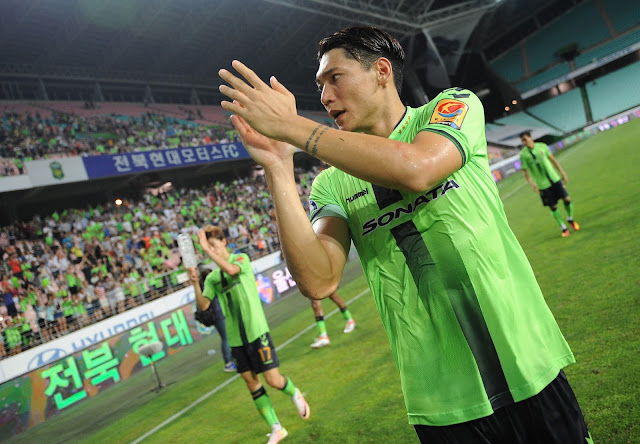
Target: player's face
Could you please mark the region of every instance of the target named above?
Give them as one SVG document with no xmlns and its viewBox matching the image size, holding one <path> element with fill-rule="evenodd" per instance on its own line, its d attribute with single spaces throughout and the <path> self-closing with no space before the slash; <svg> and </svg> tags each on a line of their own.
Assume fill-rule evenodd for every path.
<svg viewBox="0 0 640 444">
<path fill-rule="evenodd" d="M 381 105 L 380 94 L 376 94 L 378 90 L 377 74 L 375 67 L 366 71 L 359 62 L 346 56 L 344 49 L 338 48 L 327 52 L 321 58 L 316 78 L 317 83 L 321 96 L 321 101 L 327 111 L 341 130 L 366 132 L 377 123 L 377 116 Z"/>
<path fill-rule="evenodd" d="M 534 142 L 533 138 L 529 135 L 525 135 L 527 134 L 521 136 L 521 140 L 524 146 L 526 146 L 530 148 L 533 148 L 534 146 Z"/>
<path fill-rule="evenodd" d="M 224 251 L 226 250 L 226 240 L 222 239 L 222 240 L 215 237 L 211 237 L 207 239 L 209 243 L 216 253 L 219 254 Z"/>
</svg>

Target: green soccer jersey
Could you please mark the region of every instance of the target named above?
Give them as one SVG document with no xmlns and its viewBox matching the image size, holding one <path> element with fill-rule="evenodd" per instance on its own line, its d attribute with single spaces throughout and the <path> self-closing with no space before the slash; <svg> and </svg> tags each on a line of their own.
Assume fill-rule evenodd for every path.
<svg viewBox="0 0 640 444">
<path fill-rule="evenodd" d="M 558 375 L 561 369 L 575 360 L 544 299 L 527 258 L 509 226 L 488 164 L 483 106 L 472 92 L 458 88 L 446 90 L 429 103 L 417 109 L 409 108 L 389 138 L 410 143 L 420 131 L 430 131 L 446 137 L 459 149 L 462 159 L 461 168 L 432 189 L 417 193 L 387 189 L 353 177 L 335 168 L 326 169 L 314 181 L 310 198 L 311 222 L 327 216 L 341 217 L 346 220 L 386 331 L 399 372 L 410 423 L 439 426 L 464 422 L 490 415 L 501 406 L 528 398 L 538 393 Z"/>
<path fill-rule="evenodd" d="M 239 347 L 250 343 L 269 331 L 261 300 L 258 293 L 255 278 L 249 258 L 246 254 L 237 254 L 231 253 L 227 261 L 238 266 L 242 269 L 239 274 L 232 277 L 218 268 L 207 275 L 204 285 L 203 295 L 208 298 L 218 297 L 226 320 L 226 328 L 230 346 Z"/>
<path fill-rule="evenodd" d="M 543 190 L 549 188 L 555 182 L 559 181 L 561 178 L 559 173 L 551 162 L 549 158 L 551 154 L 546 144 L 537 142 L 532 150 L 525 146 L 520 153 L 521 168 L 527 171 L 534 181 L 539 190 Z"/>
</svg>

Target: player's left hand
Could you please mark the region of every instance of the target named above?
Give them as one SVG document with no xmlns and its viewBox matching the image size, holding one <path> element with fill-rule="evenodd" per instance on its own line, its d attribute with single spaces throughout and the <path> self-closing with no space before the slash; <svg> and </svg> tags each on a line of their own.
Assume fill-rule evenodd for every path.
<svg viewBox="0 0 640 444">
<path fill-rule="evenodd" d="M 224 68 L 219 71 L 219 76 L 231 86 L 222 85 L 218 88 L 222 93 L 237 103 L 226 101 L 220 102 L 223 108 L 243 118 L 253 129 L 270 138 L 278 140 L 283 140 L 288 127 L 297 115 L 295 96 L 282 85 L 273 75 L 270 79 L 270 86 L 264 82 L 249 68 L 239 61 L 234 60 L 231 65 L 246 81 L 239 78 Z"/>
<path fill-rule="evenodd" d="M 565 173 L 562 177 L 563 182 L 566 184 L 568 184 L 568 178 L 566 174 Z"/>
<path fill-rule="evenodd" d="M 191 267 L 187 268 L 188 275 L 192 283 L 194 283 L 198 282 L 198 276 L 199 278 L 198 272 L 196 267 Z"/>
</svg>

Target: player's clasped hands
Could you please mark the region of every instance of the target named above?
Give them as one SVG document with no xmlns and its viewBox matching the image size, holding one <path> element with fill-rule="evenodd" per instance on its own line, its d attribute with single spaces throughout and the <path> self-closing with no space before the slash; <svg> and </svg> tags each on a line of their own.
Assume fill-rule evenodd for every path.
<svg viewBox="0 0 640 444">
<path fill-rule="evenodd" d="M 218 75 L 230 85 L 220 85 L 219 90 L 233 101 L 221 101 L 221 107 L 241 117 L 253 128 L 260 133 L 273 139 L 282 140 L 287 126 L 297 115 L 294 95 L 285 88 L 276 78 L 271 76 L 269 86 L 257 76 L 255 72 L 239 61 L 234 60 L 231 65 L 244 79 L 239 78 L 226 69 L 221 69 Z"/>
</svg>

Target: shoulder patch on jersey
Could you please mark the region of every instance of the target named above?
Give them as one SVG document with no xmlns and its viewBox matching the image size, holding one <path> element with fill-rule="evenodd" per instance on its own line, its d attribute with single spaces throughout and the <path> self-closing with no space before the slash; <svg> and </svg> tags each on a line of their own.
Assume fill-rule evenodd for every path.
<svg viewBox="0 0 640 444">
<path fill-rule="evenodd" d="M 314 200 L 310 200 L 309 203 L 310 209 L 312 213 L 318 209 L 318 205 L 317 204 Z"/>
<path fill-rule="evenodd" d="M 464 119 L 469 109 L 468 105 L 460 101 L 452 99 L 443 99 L 438 102 L 430 119 L 429 123 L 443 124 L 448 125 L 455 129 L 460 129 Z"/>
</svg>

